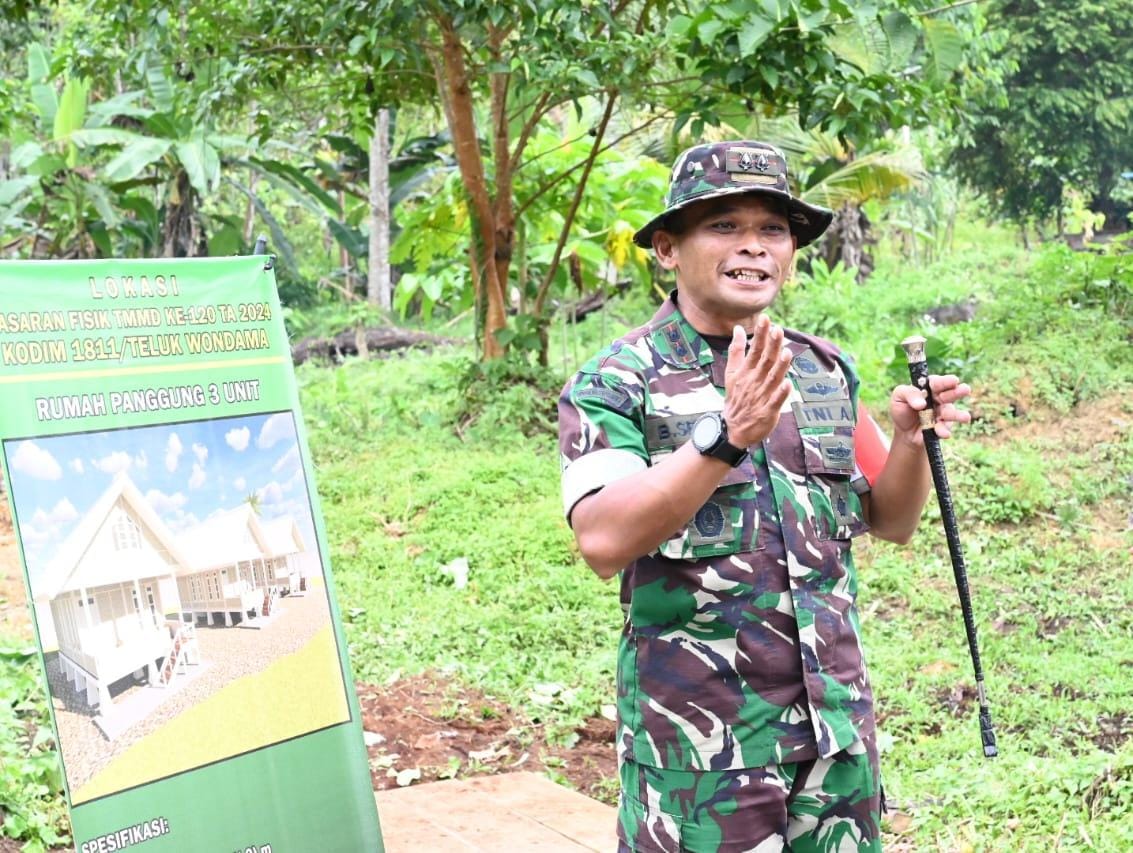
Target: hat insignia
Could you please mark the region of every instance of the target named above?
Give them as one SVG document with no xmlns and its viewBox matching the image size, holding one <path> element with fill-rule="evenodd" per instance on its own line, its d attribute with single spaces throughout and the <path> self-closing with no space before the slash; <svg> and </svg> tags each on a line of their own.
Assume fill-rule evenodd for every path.
<svg viewBox="0 0 1133 853">
<path fill-rule="evenodd" d="M 744 171 L 752 171 L 750 170 L 756 166 L 755 162 L 749 152 L 745 151 L 740 154 L 737 166 Z"/>
</svg>

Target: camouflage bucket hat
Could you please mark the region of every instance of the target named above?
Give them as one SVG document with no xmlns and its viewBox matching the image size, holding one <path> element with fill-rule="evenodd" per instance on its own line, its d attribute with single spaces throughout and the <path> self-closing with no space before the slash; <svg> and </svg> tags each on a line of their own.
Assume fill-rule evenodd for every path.
<svg viewBox="0 0 1133 853">
<path fill-rule="evenodd" d="M 754 141 L 728 141 L 698 145 L 683 152 L 674 165 L 664 211 L 635 233 L 634 242 L 643 248 L 650 248 L 653 233 L 664 225 L 666 218 L 676 211 L 700 201 L 729 195 L 758 193 L 783 199 L 787 207 L 791 231 L 797 238 L 799 247 L 807 245 L 819 237 L 828 227 L 833 217 L 831 210 L 806 203 L 791 194 L 785 155 L 771 144 Z"/>
</svg>

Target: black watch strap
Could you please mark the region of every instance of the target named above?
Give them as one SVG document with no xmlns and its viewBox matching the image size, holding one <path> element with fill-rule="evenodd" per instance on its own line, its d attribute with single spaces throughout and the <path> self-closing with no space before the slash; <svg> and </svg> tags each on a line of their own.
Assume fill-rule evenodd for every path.
<svg viewBox="0 0 1133 853">
<path fill-rule="evenodd" d="M 701 416 L 694 426 L 693 443 L 701 454 L 724 461 L 733 467 L 738 466 L 745 457 L 747 453 L 746 449 L 736 447 L 728 441 L 727 425 L 720 413 L 712 412 Z M 708 435 L 697 435 L 703 429 L 709 430 Z"/>
<path fill-rule="evenodd" d="M 746 449 L 736 447 L 727 441 L 726 431 L 724 432 L 719 441 L 706 455 L 708 455 L 726 462 L 733 467 L 737 467 L 743 460 L 747 453 Z"/>
</svg>

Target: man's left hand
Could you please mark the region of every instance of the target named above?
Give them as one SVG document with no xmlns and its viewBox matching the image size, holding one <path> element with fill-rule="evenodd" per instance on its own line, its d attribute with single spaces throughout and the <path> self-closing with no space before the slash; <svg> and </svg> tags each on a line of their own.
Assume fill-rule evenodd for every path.
<svg viewBox="0 0 1133 853">
<path fill-rule="evenodd" d="M 950 438 L 953 424 L 971 422 L 971 413 L 955 407 L 958 401 L 970 395 L 972 389 L 955 375 L 932 375 L 929 379 L 935 405 L 935 432 L 941 438 Z M 890 412 L 895 432 L 894 438 L 918 445 L 923 444 L 919 414 L 927 405 L 923 392 L 911 385 L 898 385 L 891 394 Z"/>
</svg>

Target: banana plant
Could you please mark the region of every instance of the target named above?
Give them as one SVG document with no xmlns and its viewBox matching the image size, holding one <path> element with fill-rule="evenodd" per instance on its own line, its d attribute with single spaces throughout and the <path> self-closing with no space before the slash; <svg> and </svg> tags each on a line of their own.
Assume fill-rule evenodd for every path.
<svg viewBox="0 0 1133 853">
<path fill-rule="evenodd" d="M 122 223 L 116 208 L 109 188 L 99 179 L 97 155 L 81 147 L 72 137 L 78 131 L 99 121 L 99 115 L 88 108 L 89 82 L 65 75 L 57 82 L 51 70 L 49 57 L 41 45 L 33 44 L 28 47 L 27 93 L 34 111 L 32 128 L 14 128 L 9 162 L 13 176 L 0 183 L 0 239 L 6 252 L 37 257 L 88 257 L 97 253 L 108 244 L 109 234 Z"/>
<path fill-rule="evenodd" d="M 194 121 L 180 99 L 178 89 L 161 66 L 153 62 L 144 69 L 145 86 L 106 100 L 92 102 L 89 81 L 54 73 L 46 48 L 34 43 L 28 47 L 28 85 L 36 116 L 33 128 L 16 135 L 10 160 L 15 176 L 0 184 L 0 234 L 11 231 L 20 235 L 4 247 L 32 257 L 86 257 L 117 254 L 192 256 L 209 253 L 208 231 L 235 227 L 222 219 L 208 224 L 201 208 L 201 202 L 216 193 L 221 183 L 223 158 L 251 147 L 245 139 L 221 134 Z"/>
</svg>

